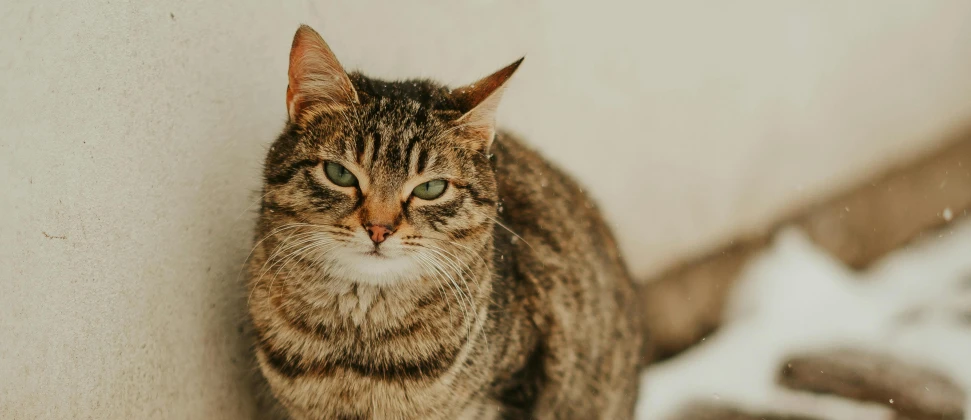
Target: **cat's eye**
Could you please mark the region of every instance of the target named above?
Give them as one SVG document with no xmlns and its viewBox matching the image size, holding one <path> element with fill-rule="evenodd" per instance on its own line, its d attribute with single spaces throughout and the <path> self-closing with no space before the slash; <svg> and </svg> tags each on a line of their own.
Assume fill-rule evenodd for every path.
<svg viewBox="0 0 971 420">
<path fill-rule="evenodd" d="M 357 184 L 357 178 L 347 169 L 339 164 L 331 162 L 326 162 L 324 165 L 324 171 L 328 179 L 335 184 L 342 187 L 349 187 Z"/>
<path fill-rule="evenodd" d="M 414 188 L 411 195 L 424 200 L 433 200 L 439 197 L 444 193 L 447 186 L 447 181 L 439 179 L 440 180 L 434 180 L 423 183 Z"/>
</svg>

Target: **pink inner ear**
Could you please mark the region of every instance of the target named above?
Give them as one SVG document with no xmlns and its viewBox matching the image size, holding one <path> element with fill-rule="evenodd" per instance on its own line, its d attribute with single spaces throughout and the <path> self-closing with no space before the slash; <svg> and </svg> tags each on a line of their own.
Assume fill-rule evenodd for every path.
<svg viewBox="0 0 971 420">
<path fill-rule="evenodd" d="M 293 120 L 297 114 L 298 110 L 294 102 L 294 97 L 293 90 L 290 84 L 288 84 L 286 94 L 286 102 L 288 113 Z"/>
</svg>

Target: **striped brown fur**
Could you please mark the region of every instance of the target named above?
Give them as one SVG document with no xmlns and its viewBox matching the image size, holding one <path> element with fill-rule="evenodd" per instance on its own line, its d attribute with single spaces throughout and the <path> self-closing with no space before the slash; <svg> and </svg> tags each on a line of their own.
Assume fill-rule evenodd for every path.
<svg viewBox="0 0 971 420">
<path fill-rule="evenodd" d="M 387 82 L 345 73 L 323 40 L 310 27 L 300 27 L 293 43 L 287 101 L 290 120 L 267 154 L 255 249 L 249 263 L 249 311 L 257 336 L 255 349 L 260 369 L 276 399 L 293 419 L 623 419 L 632 417 L 642 348 L 641 315 L 628 271 L 596 206 L 574 181 L 508 133 L 495 130 L 494 115 L 501 93 L 519 61 L 471 85 L 453 89 L 425 80 Z M 425 200 L 411 193 L 418 186 L 438 178 L 447 182 L 442 196 Z M 341 186 L 326 173 L 328 163 L 338 164 L 355 177 L 353 185 Z"/>
</svg>

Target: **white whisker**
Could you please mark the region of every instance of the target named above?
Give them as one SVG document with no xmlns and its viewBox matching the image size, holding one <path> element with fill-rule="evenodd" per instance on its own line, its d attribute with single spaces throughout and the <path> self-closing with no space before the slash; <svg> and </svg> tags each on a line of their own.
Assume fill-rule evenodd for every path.
<svg viewBox="0 0 971 420">
<path fill-rule="evenodd" d="M 471 322 L 468 327 L 469 328 L 468 335 L 470 341 L 471 339 L 473 325 L 478 325 L 479 321 L 478 311 L 473 298 L 471 289 L 468 284 L 463 275 L 464 271 L 453 261 L 444 254 L 439 252 L 434 248 L 429 246 L 425 246 L 425 249 L 436 253 L 437 256 L 429 256 L 437 261 L 449 265 L 456 273 L 459 277 L 460 282 L 455 280 L 450 275 L 449 277 L 455 286 L 462 294 L 465 298 L 473 315 L 471 318 Z M 460 283 L 465 286 L 465 290 L 462 290 L 459 284 Z"/>
<path fill-rule="evenodd" d="M 450 303 L 448 299 L 440 277 L 436 276 L 435 279 L 436 281 L 436 285 L 439 290 L 443 300 L 446 302 L 448 314 L 449 314 L 450 324 L 452 321 L 452 311 Z M 430 266 L 423 260 L 415 257 L 415 261 L 426 270 L 432 271 Z"/>
<path fill-rule="evenodd" d="M 503 224 L 495 218 L 486 215 L 485 217 L 491 220 L 499 226 L 506 230 L 520 240 L 522 240 L 531 250 L 535 251 L 531 244 L 527 241 L 521 236 L 508 227 Z"/>
<path fill-rule="evenodd" d="M 460 294 L 464 296 L 464 295 L 457 285 L 448 273 L 436 265 L 434 260 L 428 255 L 416 254 L 415 258 L 424 258 L 431 268 L 440 275 L 439 279 L 444 280 L 448 280 L 447 284 L 452 291 L 452 293 L 456 300 L 456 302 L 462 305 L 463 315 L 463 321 L 469 319 L 468 310 L 465 300 L 460 298 Z"/>
</svg>

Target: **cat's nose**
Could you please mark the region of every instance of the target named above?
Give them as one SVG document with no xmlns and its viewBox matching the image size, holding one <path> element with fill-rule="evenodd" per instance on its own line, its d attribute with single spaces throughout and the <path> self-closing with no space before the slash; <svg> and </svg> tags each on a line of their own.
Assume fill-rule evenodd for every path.
<svg viewBox="0 0 971 420">
<path fill-rule="evenodd" d="M 368 224 L 366 227 L 366 231 L 367 231 L 371 239 L 376 245 L 381 243 L 385 241 L 394 231 L 392 227 L 388 225 L 374 224 Z"/>
</svg>

